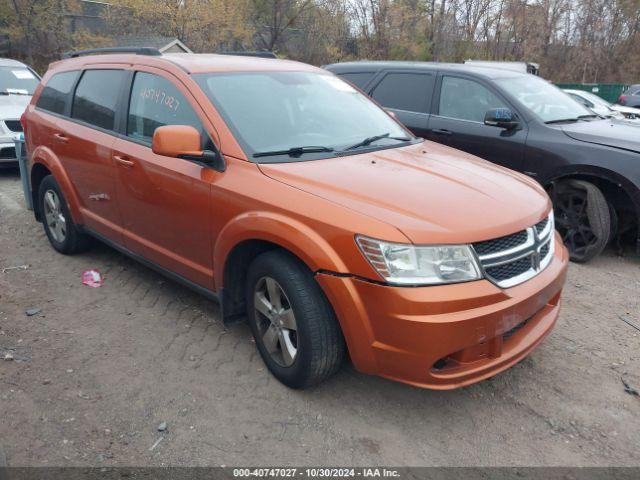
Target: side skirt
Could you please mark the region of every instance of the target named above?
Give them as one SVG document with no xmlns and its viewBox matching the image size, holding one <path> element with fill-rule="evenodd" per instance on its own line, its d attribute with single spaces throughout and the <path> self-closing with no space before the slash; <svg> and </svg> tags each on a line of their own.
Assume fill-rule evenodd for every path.
<svg viewBox="0 0 640 480">
<path fill-rule="evenodd" d="M 101 242 L 147 267 L 182 285 L 211 300 L 217 302 L 220 306 L 222 318 L 225 318 L 222 299 L 223 297 L 223 290 L 222 288 L 217 291 L 213 291 L 203 287 L 141 256 L 129 250 L 125 247 L 115 242 L 92 230 L 82 226 L 81 231 L 95 238 Z"/>
</svg>

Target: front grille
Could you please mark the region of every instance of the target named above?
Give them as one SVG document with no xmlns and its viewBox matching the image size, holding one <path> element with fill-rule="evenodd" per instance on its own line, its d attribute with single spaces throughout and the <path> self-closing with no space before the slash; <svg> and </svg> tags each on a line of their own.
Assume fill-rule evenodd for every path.
<svg viewBox="0 0 640 480">
<path fill-rule="evenodd" d="M 15 132 L 22 132 L 23 130 L 21 123 L 17 120 L 5 120 L 4 122 L 6 126 L 10 131 Z"/>
<path fill-rule="evenodd" d="M 526 242 L 527 240 L 527 232 L 523 230 L 514 234 L 491 240 L 476 243 L 473 245 L 478 255 L 487 255 L 511 249 L 516 247 Z"/>
<path fill-rule="evenodd" d="M 543 220 L 535 225 L 535 228 L 538 234 L 540 234 L 543 232 L 547 225 L 549 221 L 549 219 L 547 218 Z"/>
<path fill-rule="evenodd" d="M 0 149 L 0 159 L 14 159 L 16 158 L 16 154 L 15 147 L 6 147 Z"/>
<path fill-rule="evenodd" d="M 474 243 L 473 247 L 477 255 L 485 277 L 501 288 L 509 288 L 532 278 L 545 268 L 551 262 L 553 247 L 553 230 L 550 216 L 534 225 L 522 231 L 496 239 Z"/>
<path fill-rule="evenodd" d="M 490 277 L 499 282 L 513 278 L 524 273 L 532 268 L 532 263 L 531 256 L 527 256 L 516 261 L 493 267 L 489 267 L 485 268 L 485 271 Z"/>
</svg>

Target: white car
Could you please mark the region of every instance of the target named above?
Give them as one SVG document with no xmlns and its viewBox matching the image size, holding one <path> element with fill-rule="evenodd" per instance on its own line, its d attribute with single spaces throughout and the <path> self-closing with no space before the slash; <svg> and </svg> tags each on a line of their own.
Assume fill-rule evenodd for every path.
<svg viewBox="0 0 640 480">
<path fill-rule="evenodd" d="M 20 118 L 29 103 L 34 92 L 40 80 L 37 74 L 25 64 L 15 60 L 0 58 L 0 168 L 4 165 L 15 165 L 16 157 L 14 140 L 22 134 L 22 127 L 20 123 Z"/>
<path fill-rule="evenodd" d="M 565 89 L 564 91 L 577 101 L 597 114 L 607 118 L 615 118 L 627 121 L 630 123 L 640 125 L 640 109 L 623 106 L 610 103 L 598 96 L 590 92 L 579 90 Z"/>
</svg>

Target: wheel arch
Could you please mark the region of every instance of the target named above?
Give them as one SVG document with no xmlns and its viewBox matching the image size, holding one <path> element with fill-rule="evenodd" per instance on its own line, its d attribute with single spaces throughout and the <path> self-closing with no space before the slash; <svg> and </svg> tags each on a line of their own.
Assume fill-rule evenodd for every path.
<svg viewBox="0 0 640 480">
<path fill-rule="evenodd" d="M 244 298 L 244 288 L 248 268 L 251 262 L 260 254 L 273 249 L 283 249 L 299 259 L 313 273 L 322 270 L 338 272 L 346 272 L 346 267 L 336 252 L 325 239 L 306 224 L 277 213 L 267 212 L 249 212 L 236 217 L 225 226 L 218 237 L 214 249 L 214 282 L 216 290 L 221 292 L 224 322 L 231 322 L 244 316 L 245 311 Z"/>
<path fill-rule="evenodd" d="M 553 187 L 563 181 L 575 179 L 591 182 L 601 190 L 607 200 L 611 203 L 619 218 L 626 218 L 633 224 L 628 227 L 634 228 L 638 248 L 640 248 L 640 189 L 627 179 L 614 171 L 599 167 L 589 166 L 572 166 L 572 168 L 558 172 L 546 180 L 543 185 L 553 199 Z"/>
<path fill-rule="evenodd" d="M 62 164 L 56 155 L 48 147 L 37 147 L 32 154 L 32 162 L 30 172 L 30 178 L 35 216 L 38 221 L 40 217 L 39 207 L 37 202 L 39 185 L 46 176 L 51 173 L 62 190 L 74 223 L 81 224 L 82 217 L 79 207 L 79 198 Z"/>
</svg>

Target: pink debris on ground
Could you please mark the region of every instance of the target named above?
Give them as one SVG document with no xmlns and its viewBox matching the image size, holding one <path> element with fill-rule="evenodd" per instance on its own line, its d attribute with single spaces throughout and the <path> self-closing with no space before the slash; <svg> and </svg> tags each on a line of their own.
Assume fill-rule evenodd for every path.
<svg viewBox="0 0 640 480">
<path fill-rule="evenodd" d="M 82 273 L 82 284 L 95 288 L 99 287 L 103 284 L 104 280 L 102 276 L 99 271 L 95 270 L 89 270 Z"/>
</svg>

